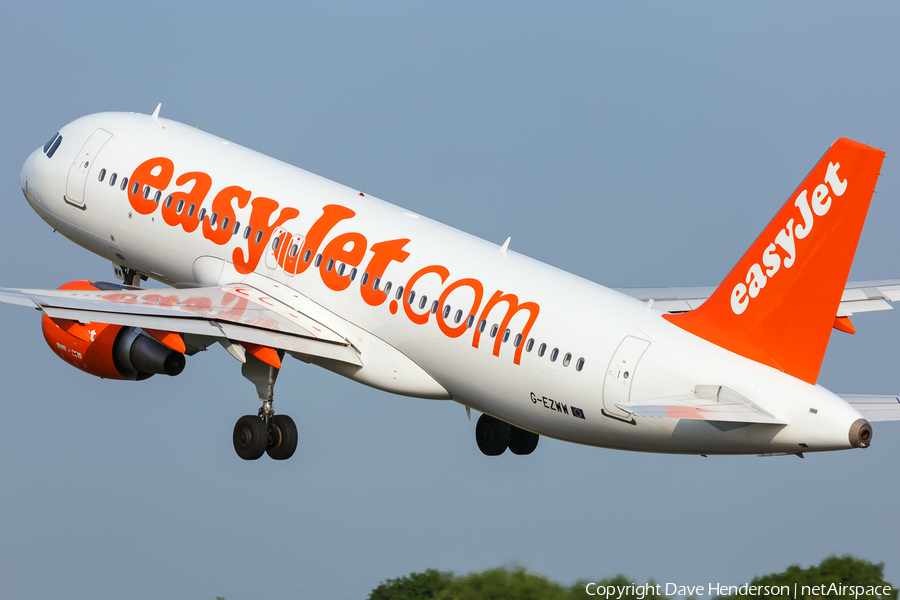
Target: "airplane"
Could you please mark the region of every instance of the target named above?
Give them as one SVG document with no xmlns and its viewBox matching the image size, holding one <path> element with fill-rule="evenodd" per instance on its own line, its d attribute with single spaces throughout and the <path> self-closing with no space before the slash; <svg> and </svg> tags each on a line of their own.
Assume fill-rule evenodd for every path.
<svg viewBox="0 0 900 600">
<path fill-rule="evenodd" d="M 832 329 L 853 333 L 853 313 L 885 309 L 900 298 L 900 279 L 846 283 L 885 152 L 848 139 L 836 140 L 718 287 L 610 289 L 537 261 L 497 245 L 184 124 L 160 117 L 159 105 L 151 115 L 110 111 L 82 117 L 63 127 L 25 160 L 20 186 L 29 205 L 49 226 L 80 246 L 110 260 L 120 283 L 76 279 L 55 290 L 0 288 L 0 301 L 40 309 L 46 344 L 65 362 L 95 377 L 141 381 L 155 374 L 179 375 L 188 357 L 219 344 L 256 388 L 260 409 L 237 419 L 231 438 L 239 458 L 290 459 L 299 444 L 296 422 L 274 408 L 275 381 L 288 356 L 378 389 L 412 397 L 454 401 L 482 413 L 475 426 L 476 444 L 485 455 L 532 454 L 541 436 L 597 447 L 663 453 L 789 455 L 869 447 L 873 433 L 870 422 L 900 420 L 900 396 L 836 395 L 816 383 Z M 171 287 L 141 288 L 148 277 Z"/>
</svg>

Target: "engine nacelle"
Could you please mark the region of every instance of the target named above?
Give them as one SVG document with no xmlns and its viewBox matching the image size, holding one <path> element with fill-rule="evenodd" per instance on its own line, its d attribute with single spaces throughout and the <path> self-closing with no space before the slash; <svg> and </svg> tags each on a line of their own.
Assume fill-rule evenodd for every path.
<svg viewBox="0 0 900 600">
<path fill-rule="evenodd" d="M 102 378 L 132 380 L 144 380 L 157 373 L 175 376 L 182 372 L 186 363 L 184 354 L 171 349 L 147 333 L 137 328 L 101 323 L 82 324 L 62 319 L 53 320 L 45 314 L 42 320 L 42 330 L 48 346 L 64 361 L 85 372 Z M 97 284 L 87 281 L 72 281 L 59 289 L 105 289 L 106 284 Z"/>
</svg>

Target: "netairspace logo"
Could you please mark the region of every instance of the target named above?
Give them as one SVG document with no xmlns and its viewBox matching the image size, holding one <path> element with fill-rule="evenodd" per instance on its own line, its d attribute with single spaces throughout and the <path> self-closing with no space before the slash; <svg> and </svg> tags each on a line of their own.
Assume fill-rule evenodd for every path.
<svg viewBox="0 0 900 600">
<path fill-rule="evenodd" d="M 793 586 L 753 585 L 746 583 L 742 585 L 724 585 L 716 583 L 691 586 L 672 583 L 616 586 L 599 585 L 592 582 L 585 586 L 586 593 L 591 596 L 603 597 L 609 600 L 620 600 L 625 596 L 633 596 L 639 600 L 651 595 L 662 596 L 719 596 L 738 595 L 745 596 L 788 597 L 798 600 L 802 597 L 817 596 L 836 596 L 857 599 L 861 596 L 868 597 L 887 597 L 893 592 L 890 585 L 879 586 L 849 585 L 835 583 L 816 585 L 799 585 L 795 583 Z"/>
</svg>

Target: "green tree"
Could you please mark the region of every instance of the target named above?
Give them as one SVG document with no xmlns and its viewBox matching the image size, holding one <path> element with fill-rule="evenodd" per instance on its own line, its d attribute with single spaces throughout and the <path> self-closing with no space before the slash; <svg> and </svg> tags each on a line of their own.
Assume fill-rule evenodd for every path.
<svg viewBox="0 0 900 600">
<path fill-rule="evenodd" d="M 422 573 L 413 573 L 408 576 L 395 579 L 390 579 L 381 584 L 370 593 L 369 600 L 429 600 L 438 597 L 439 593 L 447 588 L 453 579 L 452 573 L 438 571 L 434 569 L 429 569 Z"/>
<path fill-rule="evenodd" d="M 625 575 L 620 574 L 613 577 L 597 580 L 581 580 L 577 582 L 569 589 L 567 598 L 571 600 L 591 598 L 596 600 L 596 596 L 589 595 L 586 587 L 589 583 L 593 583 L 590 588 L 592 593 L 596 593 L 597 587 L 604 588 L 611 586 L 624 591 L 619 599 L 618 591 L 614 597 L 618 600 L 668 600 L 666 596 L 656 594 L 656 582 L 652 579 L 645 585 L 637 584 L 633 580 L 629 580 Z"/>
<path fill-rule="evenodd" d="M 750 586 L 787 586 L 791 593 L 787 595 L 771 595 L 767 596 L 743 594 L 737 594 L 730 596 L 718 596 L 720 600 L 728 598 L 765 598 L 769 600 L 793 600 L 793 591 L 796 583 L 797 598 L 805 600 L 839 599 L 847 600 L 848 594 L 828 593 L 827 588 L 830 584 L 879 587 L 890 586 L 892 590 L 887 594 L 860 594 L 857 600 L 898 600 L 898 590 L 883 579 L 883 563 L 873 563 L 847 555 L 842 557 L 831 556 L 823 560 L 819 565 L 803 569 L 798 565 L 792 565 L 784 572 L 755 577 L 751 582 Z M 825 586 L 815 590 L 815 586 Z"/>
<path fill-rule="evenodd" d="M 446 589 L 436 596 L 437 600 L 569 600 L 568 589 L 540 575 L 527 572 L 524 568 L 509 569 L 501 567 L 478 573 L 473 573 L 454 579 Z"/>
</svg>

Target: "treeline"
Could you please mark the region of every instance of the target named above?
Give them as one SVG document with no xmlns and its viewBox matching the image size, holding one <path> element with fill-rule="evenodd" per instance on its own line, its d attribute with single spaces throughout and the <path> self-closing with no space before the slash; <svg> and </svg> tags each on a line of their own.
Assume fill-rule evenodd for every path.
<svg viewBox="0 0 900 600">
<path fill-rule="evenodd" d="M 429 569 L 424 572 L 385 581 L 371 592 L 367 600 L 566 600 L 600 598 L 607 600 L 667 600 L 665 584 L 652 581 L 643 584 L 627 579 L 624 575 L 598 580 L 584 580 L 567 587 L 542 576 L 522 569 L 495 568 L 486 571 L 457 576 L 452 573 Z M 795 565 L 782 572 L 755 577 L 747 586 L 731 590 L 732 595 L 718 595 L 720 600 L 741 598 L 775 600 L 848 600 L 898 600 L 897 588 L 883 579 L 883 563 L 876 564 L 849 556 L 838 557 L 832 556 L 824 560 L 818 565 L 803 569 Z M 616 591 L 615 595 L 608 598 L 606 592 L 612 586 Z"/>
</svg>

